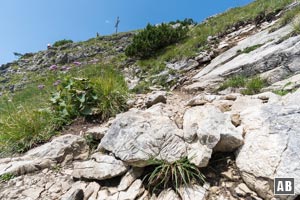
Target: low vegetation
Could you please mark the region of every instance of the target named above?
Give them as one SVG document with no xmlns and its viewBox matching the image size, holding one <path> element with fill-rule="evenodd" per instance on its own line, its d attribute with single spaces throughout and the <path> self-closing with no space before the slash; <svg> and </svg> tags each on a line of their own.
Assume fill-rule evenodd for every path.
<svg viewBox="0 0 300 200">
<path fill-rule="evenodd" d="M 21 153 L 37 145 L 47 141 L 61 129 L 63 125 L 71 123 L 77 116 L 89 116 L 95 114 L 99 120 L 104 120 L 122 111 L 126 110 L 127 88 L 123 76 L 117 71 L 110 66 L 92 65 L 83 67 L 73 66 L 68 72 L 59 70 L 59 67 L 52 67 L 47 77 L 40 77 L 33 83 L 25 89 L 14 94 L 8 94 L 0 97 L 0 156 L 13 153 Z M 70 78 L 72 77 L 85 77 L 83 78 Z"/>
<path fill-rule="evenodd" d="M 255 77 L 250 79 L 249 79 L 246 84 L 246 88 L 240 92 L 245 95 L 251 95 L 259 93 L 263 87 L 267 86 L 267 84 L 266 80 L 263 79 L 259 77 Z"/>
<path fill-rule="evenodd" d="M 62 46 L 66 44 L 73 43 L 73 41 L 72 40 L 68 40 L 64 39 L 62 40 L 56 41 L 53 45 L 53 47 L 57 47 Z"/>
<path fill-rule="evenodd" d="M 245 53 L 243 54 L 247 54 L 257 49 L 262 46 L 264 45 L 262 44 L 259 44 L 255 45 L 248 47 L 244 48 L 246 49 L 240 50 L 236 53 L 242 54 Z"/>
<path fill-rule="evenodd" d="M 239 76 L 235 76 L 228 79 L 222 84 L 221 85 L 218 90 L 220 90 L 218 91 L 224 90 L 230 87 L 235 88 L 240 88 L 245 86 L 246 84 L 246 77 L 241 75 L 237 75 Z"/>
<path fill-rule="evenodd" d="M 0 182 L 6 182 L 16 177 L 14 176 L 16 175 L 9 173 L 7 173 L 0 176 Z"/>
<path fill-rule="evenodd" d="M 244 76 L 240 75 L 239 76 L 235 76 L 228 79 L 222 84 L 220 86 L 218 89 L 218 91 L 224 90 L 231 87 L 232 88 L 239 88 L 241 89 L 241 93 L 245 95 L 251 95 L 256 94 L 260 92 L 263 87 L 267 86 L 267 81 L 259 77 L 254 77 L 248 78 Z"/>
<path fill-rule="evenodd" d="M 160 191 L 164 189 L 171 188 L 177 192 L 181 186 L 189 186 L 196 183 L 201 184 L 205 183 L 205 177 L 195 165 L 191 163 L 187 156 L 179 160 L 172 163 L 168 163 L 164 161 L 160 160 L 151 160 L 150 163 L 155 169 L 149 173 L 144 179 L 148 186 L 149 191 L 154 192 Z"/>
</svg>

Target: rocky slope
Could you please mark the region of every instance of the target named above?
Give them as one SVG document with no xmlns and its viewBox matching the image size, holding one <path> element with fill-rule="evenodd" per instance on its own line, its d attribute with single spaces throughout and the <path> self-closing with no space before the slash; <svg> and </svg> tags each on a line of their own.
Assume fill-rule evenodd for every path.
<svg viewBox="0 0 300 200">
<path fill-rule="evenodd" d="M 50 142 L 34 149 L 19 157 L 0 159 L 0 175 L 11 174 L 15 177 L 6 182 L 0 183 L 0 199 L 51 199 L 128 200 L 201 199 L 217 200 L 222 199 L 230 200 L 239 199 L 300 199 L 300 134 L 300 107 L 298 101 L 300 96 L 299 81 L 299 72 L 300 36 L 292 36 L 293 26 L 289 24 L 273 32 L 270 31 L 278 17 L 263 21 L 258 24 L 246 24 L 219 37 L 208 37 L 211 46 L 210 50 L 201 52 L 194 58 L 166 63 L 166 67 L 179 72 L 179 80 L 173 91 L 158 91 L 155 87 L 151 93 L 136 96 L 127 103 L 132 108 L 127 112 L 119 114 L 108 122 L 95 127 L 84 132 L 58 136 Z M 151 194 L 144 182 L 145 171 L 149 170 L 149 160 L 154 159 L 172 162 L 187 156 L 206 176 L 206 184 L 181 187 L 177 191 L 166 189 L 157 194 Z M 216 92 L 220 85 L 230 77 L 239 75 L 250 77 L 255 75 L 267 80 L 268 84 L 259 95 L 241 95 L 239 89 L 231 88 Z M 274 177 L 295 177 L 295 196 L 273 196 Z M 90 135 L 99 142 L 97 149 L 90 150 L 83 135 Z M 13 63 L 1 67 L 3 75 L 8 76 Z M 272 91 L 285 89 L 289 94 L 283 96 L 276 95 Z M 82 57 L 70 58 L 68 54 L 64 62 L 73 62 Z M 124 45 L 131 36 L 121 35 L 118 41 L 125 40 Z M 248 53 L 241 53 L 245 49 L 253 46 L 257 47 Z M 128 65 L 125 71 L 134 71 L 136 65 Z M 51 62 L 56 62 L 59 57 L 56 52 Z M 133 78 L 129 72 L 128 81 Z M 43 52 L 35 55 L 46 56 Z M 47 58 L 41 62 L 50 62 Z"/>
</svg>

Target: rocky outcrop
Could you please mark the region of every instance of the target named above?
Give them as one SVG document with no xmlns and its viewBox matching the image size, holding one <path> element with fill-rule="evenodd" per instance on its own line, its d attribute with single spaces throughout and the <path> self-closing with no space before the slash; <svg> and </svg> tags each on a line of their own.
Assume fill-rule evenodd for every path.
<svg viewBox="0 0 300 200">
<path fill-rule="evenodd" d="M 246 109 L 241 112 L 242 125 L 245 129 L 246 134 L 245 139 L 245 143 L 238 153 L 237 160 L 237 164 L 247 185 L 254 190 L 261 196 L 266 199 L 271 199 L 273 196 L 273 179 L 276 177 L 294 177 L 296 182 L 295 194 L 300 194 L 300 179 L 299 146 L 300 139 L 299 132 L 300 107 L 296 100 L 299 99 L 300 91 L 299 89 L 296 93 L 289 95 L 281 101 L 274 103 Z"/>
<path fill-rule="evenodd" d="M 156 114 L 152 112 L 148 111 L 131 110 L 131 111 L 118 115 L 107 133 L 101 141 L 100 146 L 102 148 L 113 153 L 118 158 L 131 165 L 141 167 L 149 165 L 149 159 L 155 159 L 164 160 L 168 162 L 172 162 L 186 155 L 186 146 L 182 138 L 183 135 L 182 130 L 178 129 L 174 122 L 173 122 L 167 117 L 158 113 Z"/>
<path fill-rule="evenodd" d="M 27 152 L 24 156 L 20 157 L 12 158 L 5 158 L 0 160 L 0 175 L 7 174 L 7 173 L 17 175 L 15 176 L 33 172 L 38 171 L 45 168 L 49 168 L 57 164 L 65 165 L 65 164 L 74 160 L 85 159 L 88 157 L 88 152 L 89 150 L 85 140 L 79 136 L 71 135 L 65 135 L 55 139 L 51 142 L 31 150 Z"/>
<path fill-rule="evenodd" d="M 235 127 L 231 122 L 230 116 L 221 112 L 219 109 L 214 106 L 210 105 L 206 105 L 201 107 L 193 107 L 187 110 L 184 115 L 184 124 L 183 122 L 184 137 L 187 142 L 192 144 L 189 147 L 189 156 L 195 164 L 199 167 L 206 167 L 213 151 L 231 152 L 236 149 L 243 144 L 242 130 Z"/>
<path fill-rule="evenodd" d="M 286 37 L 292 30 L 291 24 L 271 33 L 270 33 L 268 29 L 257 33 L 241 41 L 235 46 L 221 54 L 211 61 L 211 63 L 201 70 L 198 74 L 193 77 L 193 82 L 183 88 L 186 91 L 192 91 L 212 90 L 216 89 L 219 84 L 224 81 L 224 79 L 230 76 L 238 75 L 253 76 L 258 74 L 262 74 L 262 77 L 266 79 L 270 84 L 284 79 L 288 75 L 296 74 L 299 70 L 299 56 L 300 36 L 292 37 L 282 41 L 282 38 Z M 239 51 L 241 51 L 248 47 L 252 47 L 258 45 L 252 52 L 239 54 Z"/>
</svg>

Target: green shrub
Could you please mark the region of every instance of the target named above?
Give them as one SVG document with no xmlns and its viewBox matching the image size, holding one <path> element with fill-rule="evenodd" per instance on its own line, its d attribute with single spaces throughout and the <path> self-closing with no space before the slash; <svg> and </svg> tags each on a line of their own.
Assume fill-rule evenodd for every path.
<svg viewBox="0 0 300 200">
<path fill-rule="evenodd" d="M 51 99 L 50 99 L 53 110 L 61 117 L 70 119 L 74 118 L 78 116 L 84 116 L 99 115 L 102 120 L 106 119 L 122 111 L 126 110 L 127 90 L 126 82 L 123 78 L 123 76 L 113 69 L 108 67 L 109 68 L 100 69 L 101 73 L 96 77 L 91 80 L 84 78 L 76 78 L 66 77 L 57 88 L 57 92 L 53 93 Z"/>
<path fill-rule="evenodd" d="M 167 46 L 175 43 L 181 40 L 186 37 L 188 30 L 188 28 L 182 25 L 176 28 L 173 28 L 170 24 L 166 24 L 162 24 L 157 26 L 155 26 L 148 24 L 146 28 L 134 36 L 132 44 L 127 47 L 125 51 L 126 55 L 132 57 L 142 58 L 142 59 L 151 57 L 152 56 L 159 50 Z"/>
<path fill-rule="evenodd" d="M 97 114 L 97 110 L 96 107 L 98 98 L 89 80 L 84 78 L 76 78 L 66 77 L 57 88 L 57 92 L 53 93 L 51 99 L 50 99 L 53 110 L 57 113 L 64 118 L 74 118 L 77 116 L 85 116 L 90 115 Z"/>
<path fill-rule="evenodd" d="M 53 44 L 53 47 L 58 47 L 69 43 L 73 43 L 73 41 L 72 40 L 68 40 L 65 39 L 57 41 Z"/>
<path fill-rule="evenodd" d="M 191 18 L 187 18 L 183 20 L 178 20 L 169 22 L 169 24 L 173 25 L 176 24 L 180 24 L 184 26 L 195 25 L 198 23 L 196 22 L 192 19 Z"/>
<path fill-rule="evenodd" d="M 259 77 L 255 77 L 247 81 L 246 88 L 247 89 L 242 90 L 242 92 L 241 93 L 245 95 L 251 95 L 259 93 L 263 87 L 265 87 L 267 84 L 267 82 L 263 79 Z"/>
<path fill-rule="evenodd" d="M 194 183 L 205 183 L 205 177 L 195 165 L 191 163 L 187 156 L 179 160 L 172 163 L 168 163 L 164 161 L 160 160 L 151 160 L 150 163 L 154 168 L 154 170 L 145 176 L 144 180 L 147 184 L 150 191 L 153 192 L 169 188 L 172 188 L 176 192 L 180 186 L 186 186 L 190 185 Z"/>
</svg>

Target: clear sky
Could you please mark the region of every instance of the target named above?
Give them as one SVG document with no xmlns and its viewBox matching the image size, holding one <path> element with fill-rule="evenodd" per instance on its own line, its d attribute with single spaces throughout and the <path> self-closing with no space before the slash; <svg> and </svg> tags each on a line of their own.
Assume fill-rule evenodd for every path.
<svg viewBox="0 0 300 200">
<path fill-rule="evenodd" d="M 98 31 L 102 35 L 106 35 L 114 32 L 114 23 L 117 16 L 120 16 L 120 23 L 119 30 L 123 32 L 130 30 L 141 29 L 149 22 L 153 24 L 172 21 L 177 19 L 192 18 L 198 23 L 207 17 L 224 11 L 230 8 L 244 5 L 252 1 L 250 0 L 0 0 L 0 64 L 2 64 L 16 59 L 12 52 L 24 53 L 37 51 L 46 49 L 47 44 L 63 39 L 71 39 L 74 41 L 80 41 L 88 39 L 95 36 Z"/>
</svg>

